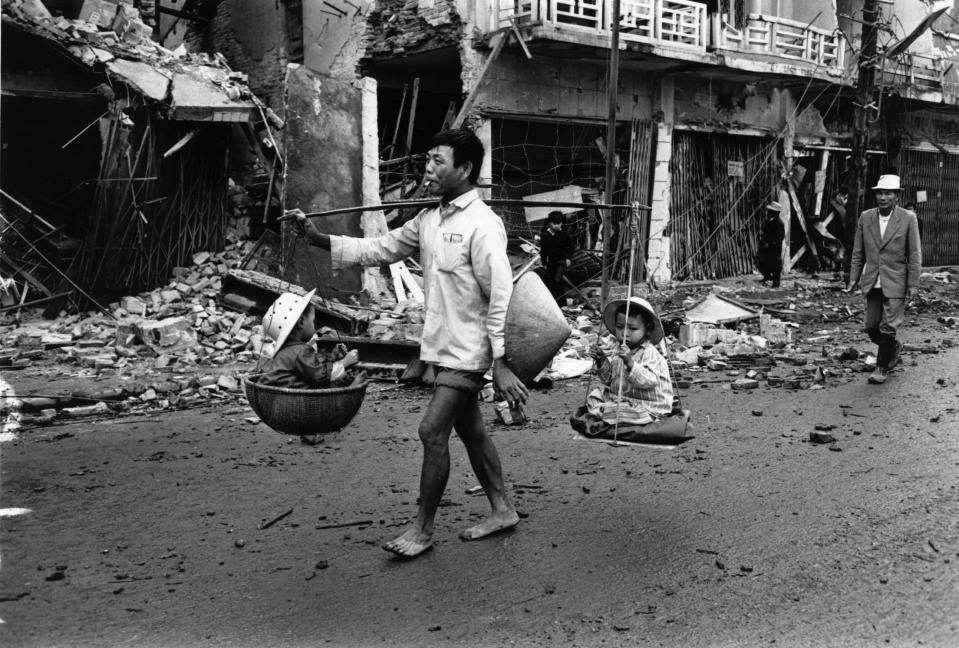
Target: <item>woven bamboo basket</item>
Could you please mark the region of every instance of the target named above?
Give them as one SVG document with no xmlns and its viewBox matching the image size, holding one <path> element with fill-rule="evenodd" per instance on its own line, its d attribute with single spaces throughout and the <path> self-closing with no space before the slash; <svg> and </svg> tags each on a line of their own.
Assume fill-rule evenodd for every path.
<svg viewBox="0 0 959 648">
<path fill-rule="evenodd" d="M 258 374 L 244 378 L 243 384 L 249 404 L 262 421 L 274 430 L 285 434 L 305 436 L 330 433 L 340 430 L 354 418 L 364 400 L 368 382 L 353 386 L 317 389 L 294 389 L 258 384 Z"/>
<path fill-rule="evenodd" d="M 515 281 L 506 317 L 505 337 L 506 365 L 525 383 L 530 383 L 549 363 L 572 332 L 569 325 L 551 293 L 537 274 L 527 271 Z"/>
</svg>

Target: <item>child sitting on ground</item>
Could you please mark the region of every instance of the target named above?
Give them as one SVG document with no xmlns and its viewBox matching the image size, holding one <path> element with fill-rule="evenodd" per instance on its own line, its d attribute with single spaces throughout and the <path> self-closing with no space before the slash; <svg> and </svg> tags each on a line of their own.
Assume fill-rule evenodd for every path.
<svg viewBox="0 0 959 648">
<path fill-rule="evenodd" d="M 357 384 L 366 379 L 365 371 L 355 375 L 348 369 L 359 361 L 357 350 L 347 351 L 345 345 L 339 344 L 330 352 L 317 350 L 315 339 L 314 309 L 310 302 L 315 290 L 301 296 L 290 293 L 282 293 L 268 310 L 263 319 L 263 333 L 274 341 L 274 351 L 261 370 L 260 384 L 297 389 L 312 389 Z"/>
<path fill-rule="evenodd" d="M 596 372 L 604 386 L 592 390 L 587 397 L 585 418 L 600 427 L 611 425 L 645 425 L 670 415 L 673 409 L 674 396 L 668 362 L 658 348 L 664 337 L 663 327 L 650 304 L 642 298 L 633 297 L 629 300 L 622 299 L 610 301 L 603 311 L 604 324 L 614 338 L 603 343 L 597 342 L 592 349 Z"/>
</svg>

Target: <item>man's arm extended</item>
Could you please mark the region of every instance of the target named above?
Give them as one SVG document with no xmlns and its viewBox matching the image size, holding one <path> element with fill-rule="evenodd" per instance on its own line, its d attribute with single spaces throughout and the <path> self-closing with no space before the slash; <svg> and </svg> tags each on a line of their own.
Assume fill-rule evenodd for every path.
<svg viewBox="0 0 959 648">
<path fill-rule="evenodd" d="M 321 233 L 301 209 L 294 209 L 292 210 L 287 210 L 284 215 L 294 221 L 294 225 L 302 232 L 309 243 L 322 249 L 331 250 L 331 242 L 330 235 Z"/>
</svg>

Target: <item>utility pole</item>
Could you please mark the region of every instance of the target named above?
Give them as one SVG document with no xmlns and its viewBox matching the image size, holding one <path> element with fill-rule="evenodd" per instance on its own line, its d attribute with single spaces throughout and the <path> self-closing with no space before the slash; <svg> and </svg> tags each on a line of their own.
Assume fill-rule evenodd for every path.
<svg viewBox="0 0 959 648">
<path fill-rule="evenodd" d="M 606 139 L 605 202 L 611 204 L 615 187 L 616 127 L 618 88 L 620 20 L 620 0 L 613 0 L 610 23 L 611 37 L 608 71 L 608 119 Z M 615 215 L 611 210 L 605 210 L 603 217 L 603 241 L 601 299 L 604 304 L 609 296 L 610 255 L 612 243 L 611 239 L 612 227 Z"/>
<path fill-rule="evenodd" d="M 864 0 L 861 47 L 858 63 L 857 99 L 854 114 L 852 149 L 851 153 L 846 206 L 843 222 L 843 237 L 846 248 L 844 268 L 847 279 L 850 271 L 853 241 L 856 221 L 860 213 L 865 191 L 867 164 L 867 152 L 869 148 L 869 127 L 870 115 L 874 110 L 878 118 L 878 109 L 874 101 L 877 61 L 877 22 L 879 17 L 878 0 Z"/>
</svg>

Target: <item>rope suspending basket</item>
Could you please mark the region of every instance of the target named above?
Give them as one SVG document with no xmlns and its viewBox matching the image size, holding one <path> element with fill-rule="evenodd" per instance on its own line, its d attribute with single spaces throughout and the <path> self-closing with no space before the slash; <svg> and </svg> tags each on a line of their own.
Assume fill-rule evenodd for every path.
<svg viewBox="0 0 959 648">
<path fill-rule="evenodd" d="M 243 379 L 244 389 L 251 408 L 264 423 L 274 430 L 284 434 L 306 436 L 336 432 L 346 426 L 356 415 L 365 397 L 368 381 L 353 386 L 312 389 L 295 389 L 258 384 L 259 375 L 253 375 Z"/>
</svg>

